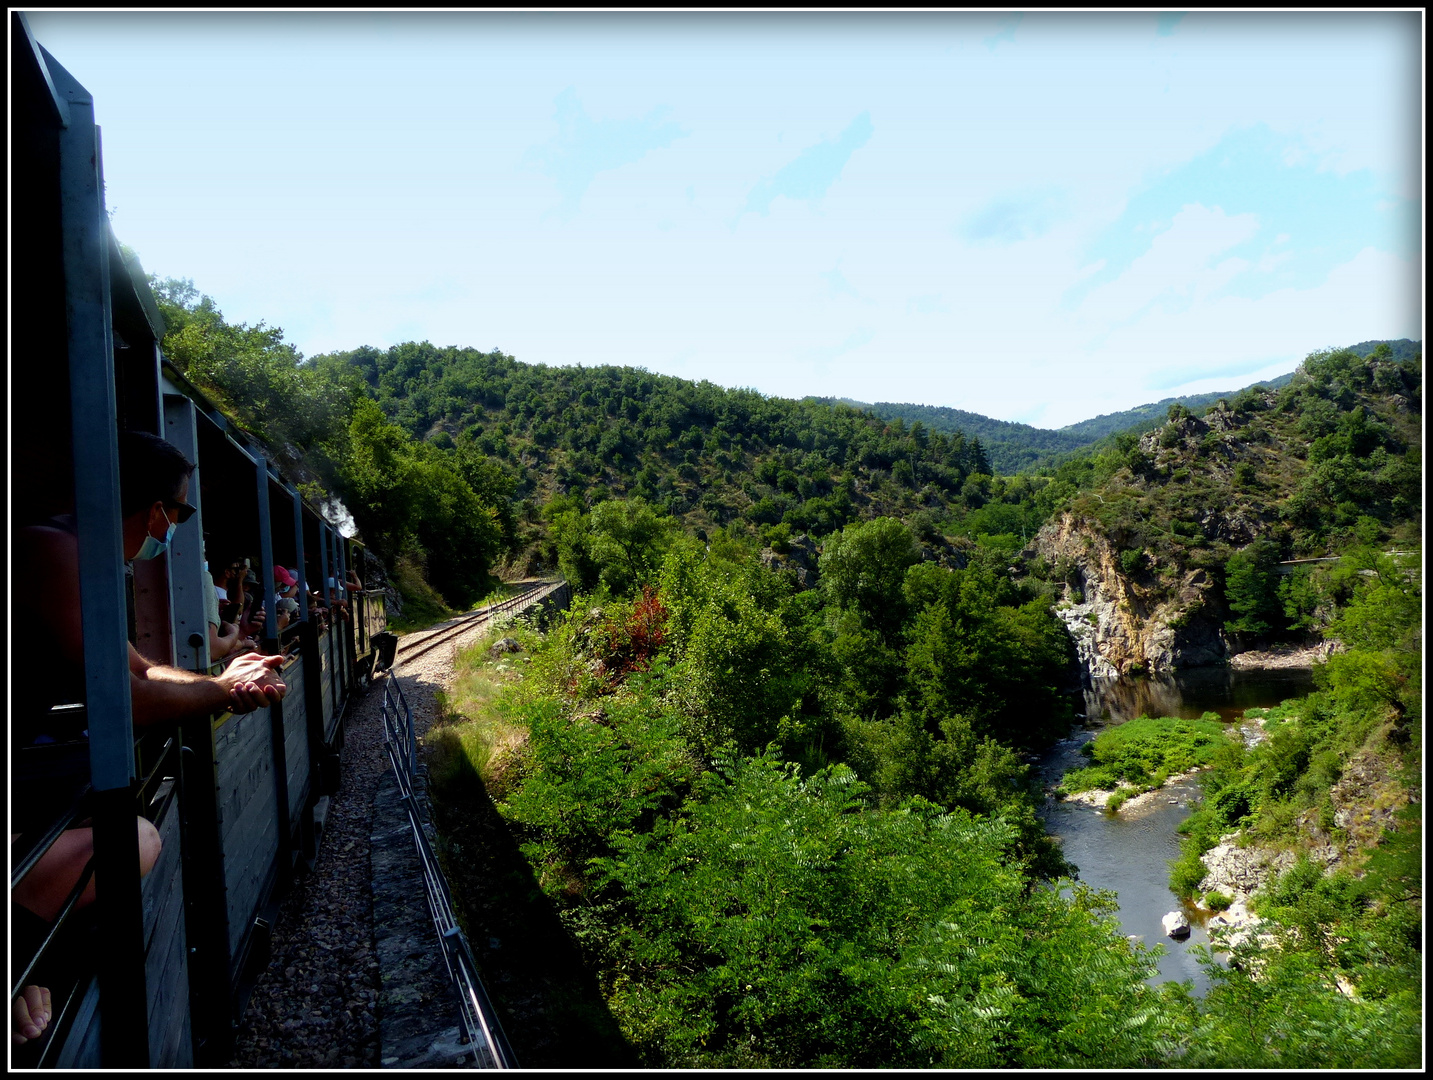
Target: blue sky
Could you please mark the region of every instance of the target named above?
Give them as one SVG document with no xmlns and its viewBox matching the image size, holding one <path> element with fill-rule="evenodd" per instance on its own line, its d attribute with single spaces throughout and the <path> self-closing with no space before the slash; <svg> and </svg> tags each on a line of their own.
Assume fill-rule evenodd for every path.
<svg viewBox="0 0 1433 1080">
<path fill-rule="evenodd" d="M 27 16 L 38 40 L 96 97 L 114 229 L 153 273 L 190 278 L 233 320 L 277 324 L 304 354 L 412 340 L 500 349 L 528 363 L 625 364 L 769 393 L 925 402 L 1053 427 L 1182 392 L 1225 389 L 1289 370 L 1311 350 L 1373 338 L 1422 337 L 1421 13 L 805 14 L 173 13 L 37 12 Z"/>
</svg>

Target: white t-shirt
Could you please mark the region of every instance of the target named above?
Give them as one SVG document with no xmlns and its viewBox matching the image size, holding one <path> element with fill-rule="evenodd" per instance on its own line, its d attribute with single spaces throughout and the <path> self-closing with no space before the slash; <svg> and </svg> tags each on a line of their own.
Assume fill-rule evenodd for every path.
<svg viewBox="0 0 1433 1080">
<path fill-rule="evenodd" d="M 206 618 L 209 624 L 217 628 L 221 623 L 219 612 L 219 604 L 218 595 L 221 591 L 213 583 L 212 576 L 206 571 L 201 571 L 201 585 L 206 613 Z"/>
</svg>

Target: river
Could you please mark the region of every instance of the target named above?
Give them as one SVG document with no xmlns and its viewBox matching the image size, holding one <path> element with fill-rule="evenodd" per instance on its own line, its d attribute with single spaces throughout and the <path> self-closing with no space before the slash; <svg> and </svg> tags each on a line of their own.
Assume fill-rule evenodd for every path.
<svg viewBox="0 0 1433 1080">
<path fill-rule="evenodd" d="M 1199 795 L 1198 780 L 1165 786 L 1152 805 L 1115 814 L 1082 804 L 1047 799 L 1043 814 L 1049 832 L 1060 838 L 1066 858 L 1078 866 L 1081 882 L 1118 893 L 1122 931 L 1150 946 L 1163 943 L 1167 954 L 1158 960 L 1158 972 L 1151 982 L 1192 980 L 1197 994 L 1203 995 L 1209 982 L 1189 947 L 1209 940 L 1202 924 L 1209 914 L 1181 903 L 1168 886 L 1169 862 L 1179 855 L 1180 838 L 1176 830 Z M 1039 771 L 1046 786 L 1056 785 L 1067 769 L 1088 762 L 1079 749 L 1102 728 L 1144 715 L 1196 718 L 1211 710 L 1230 723 L 1239 720 L 1247 708 L 1273 706 L 1314 689 L 1309 669 L 1247 670 L 1209 668 L 1151 677 L 1094 680 L 1095 685 L 1083 693 L 1088 726 L 1055 746 L 1040 759 Z M 1165 913 L 1182 909 L 1191 922 L 1191 935 L 1182 942 L 1167 938 L 1160 923 Z"/>
</svg>

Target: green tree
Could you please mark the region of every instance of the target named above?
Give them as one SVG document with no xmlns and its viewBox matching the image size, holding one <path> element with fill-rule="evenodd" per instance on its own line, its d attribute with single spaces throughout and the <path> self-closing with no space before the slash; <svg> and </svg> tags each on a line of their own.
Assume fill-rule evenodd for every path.
<svg viewBox="0 0 1433 1080">
<path fill-rule="evenodd" d="M 1282 605 L 1278 596 L 1276 575 L 1277 547 L 1267 542 L 1258 541 L 1231 555 L 1225 567 L 1225 595 L 1230 610 L 1236 617 L 1225 621 L 1225 630 L 1258 638 L 1274 632 L 1282 623 Z"/>
<path fill-rule="evenodd" d="M 899 521 L 891 518 L 878 518 L 868 522 L 849 525 L 828 540 L 820 559 L 821 588 L 837 610 L 854 613 L 861 626 L 874 630 L 886 645 L 898 642 L 906 613 L 906 602 L 902 589 L 907 569 L 919 560 L 919 553 L 910 530 Z"/>
<path fill-rule="evenodd" d="M 1047 889 L 1030 890 L 1008 850 L 1012 832 L 1003 825 L 912 799 L 893 811 L 877 811 L 849 768 L 837 767 L 805 777 L 765 756 L 701 777 L 683 815 L 658 821 L 652 832 L 619 836 L 615 855 L 596 864 L 630 907 L 630 921 L 606 940 L 614 962 L 609 1001 L 628 1037 L 649 1065 L 780 1067 L 1116 1067 L 1154 1063 L 1179 1012 L 1142 981 L 1153 963 L 1121 940 L 1108 901 L 1079 886 L 1069 900 Z"/>
<path fill-rule="evenodd" d="M 366 397 L 357 403 L 346 433 L 338 486 L 364 537 L 391 560 L 414 543 L 421 550 L 431 583 L 451 605 L 465 607 L 486 592 L 489 584 L 487 568 L 502 545 L 497 512 L 483 505 L 463 477 L 450 466 L 448 457 L 435 448 L 414 442 L 400 427 L 387 421 L 376 403 Z"/>
<path fill-rule="evenodd" d="M 598 566 L 601 580 L 617 595 L 629 595 L 656 578 L 670 536 L 671 521 L 658 516 L 651 506 L 640 499 L 626 500 L 607 500 L 592 508 L 589 518 L 591 556 Z"/>
</svg>

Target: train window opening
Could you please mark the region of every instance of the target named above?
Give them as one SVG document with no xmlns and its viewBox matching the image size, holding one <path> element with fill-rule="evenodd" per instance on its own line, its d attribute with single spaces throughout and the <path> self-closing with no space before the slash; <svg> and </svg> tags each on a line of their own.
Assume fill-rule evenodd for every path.
<svg viewBox="0 0 1433 1080">
<path fill-rule="evenodd" d="M 280 648 L 290 656 L 296 655 L 301 647 L 299 626 L 303 612 L 300 594 L 301 571 L 298 554 L 299 539 L 295 531 L 295 495 L 282 483 L 270 474 L 268 488 L 271 544 L 274 567 L 274 589 Z"/>
<path fill-rule="evenodd" d="M 256 617 L 263 598 L 259 512 L 253 461 L 209 416 L 197 412 L 197 450 L 202 462 L 200 477 L 204 559 L 209 563 L 213 584 L 224 591 L 224 598 L 215 605 L 222 623 L 237 628 L 237 638 L 224 656 L 211 656 L 211 673 L 221 672 L 227 664 L 259 642 L 264 632 Z"/>
</svg>

